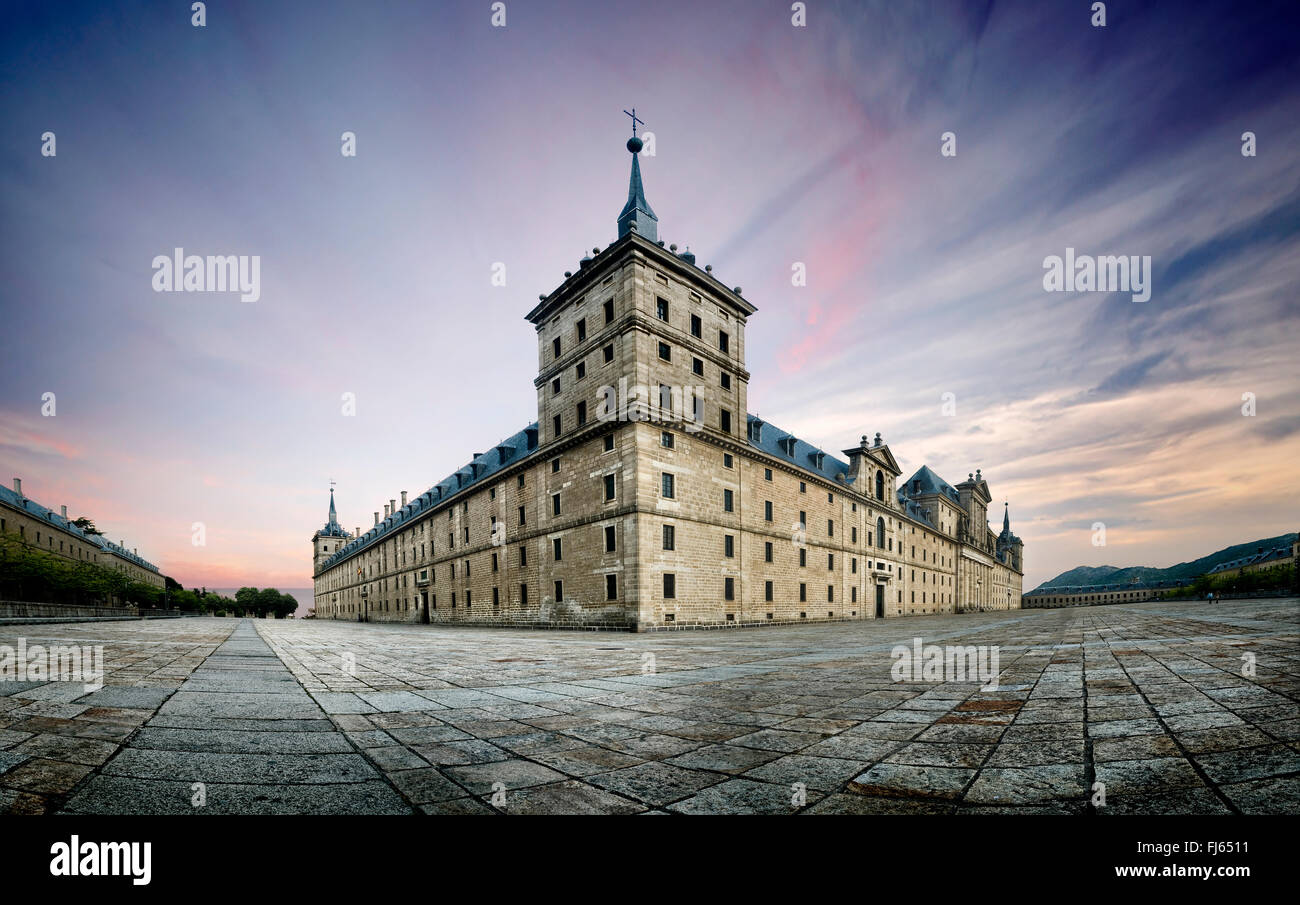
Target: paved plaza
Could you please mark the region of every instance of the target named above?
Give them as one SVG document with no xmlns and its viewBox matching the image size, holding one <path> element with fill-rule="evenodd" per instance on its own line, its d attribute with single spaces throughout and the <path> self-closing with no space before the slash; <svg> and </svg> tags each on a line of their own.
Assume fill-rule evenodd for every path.
<svg viewBox="0 0 1300 905">
<path fill-rule="evenodd" d="M 603 813 L 938 814 L 971 813 L 1131 814 L 1300 813 L 1300 603 L 1295 598 L 1219 602 L 1178 602 L 680 633 L 628 634 L 199 618 L 149 621 L 0 626 L 0 645 L 103 645 L 105 688 L 88 693 L 79 682 L 0 682 L 0 812 L 31 814 L 329 813 Z M 993 690 L 976 681 L 894 681 L 891 649 L 919 637 L 925 645 L 997 646 L 1001 673 Z"/>
</svg>

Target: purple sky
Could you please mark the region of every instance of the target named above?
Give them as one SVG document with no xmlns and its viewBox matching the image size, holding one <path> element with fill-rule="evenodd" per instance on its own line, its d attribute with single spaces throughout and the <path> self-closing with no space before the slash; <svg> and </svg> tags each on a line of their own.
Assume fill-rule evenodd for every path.
<svg viewBox="0 0 1300 905">
<path fill-rule="evenodd" d="M 657 142 L 642 168 L 663 239 L 691 249 L 759 308 L 746 332 L 751 412 L 834 453 L 880 430 L 909 474 L 924 462 L 955 484 L 979 466 L 1026 544 L 1027 589 L 1073 565 L 1168 565 L 1235 543 L 1298 529 L 1300 444 L 1300 77 L 1294 4 L 1111 4 L 1106 28 L 1091 27 L 1087 3 L 809 4 L 807 28 L 791 27 L 789 3 L 509 3 L 506 28 L 490 27 L 488 3 L 209 3 L 206 28 L 191 27 L 187 4 L 8 4 L 3 11 L 3 350 L 0 359 L 0 464 L 39 502 L 88 516 L 187 586 L 310 585 L 310 534 L 325 521 L 330 478 L 349 531 L 404 489 L 417 494 L 535 418 L 535 334 L 522 315 L 593 247 L 609 244 L 627 191 L 626 108 L 636 107 Z M 235 294 L 152 292 L 152 259 L 179 246 L 192 253 L 261 255 L 261 300 L 244 305 Z M 1042 259 L 1065 251 L 1152 256 L 1153 298 L 1135 305 L 1126 293 L 1045 293 Z M 357 133 L 357 157 L 340 155 L 342 131 Z M 957 133 L 957 157 L 939 155 L 944 131 Z M 44 131 L 57 134 L 57 157 L 40 156 Z M 1257 133 L 1258 156 L 1240 154 L 1245 130 Z M 340 415 L 342 393 L 356 393 L 357 417 Z M 807 287 L 791 286 L 792 263 L 807 265 Z M 1091 545 L 1093 522 L 1107 524 L 1107 547 Z M 191 523 L 205 523 L 207 546 L 191 545 Z M 506 286 L 491 285 L 492 263 L 506 263 Z M 57 416 L 41 416 L 45 392 L 57 394 Z M 941 415 L 942 394 L 955 394 L 956 416 Z M 1258 414 L 1240 414 L 1248 391 Z"/>
</svg>

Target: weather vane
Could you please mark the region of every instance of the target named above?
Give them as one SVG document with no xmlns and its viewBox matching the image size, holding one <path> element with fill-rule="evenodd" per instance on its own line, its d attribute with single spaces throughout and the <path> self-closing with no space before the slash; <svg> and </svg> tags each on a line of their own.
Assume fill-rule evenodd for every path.
<svg viewBox="0 0 1300 905">
<path fill-rule="evenodd" d="M 631 117 L 633 126 L 633 137 L 636 137 L 637 133 L 637 127 L 638 123 L 644 126 L 644 121 L 638 118 L 635 113 L 635 107 L 634 106 L 630 112 L 626 109 L 622 112 Z"/>
</svg>

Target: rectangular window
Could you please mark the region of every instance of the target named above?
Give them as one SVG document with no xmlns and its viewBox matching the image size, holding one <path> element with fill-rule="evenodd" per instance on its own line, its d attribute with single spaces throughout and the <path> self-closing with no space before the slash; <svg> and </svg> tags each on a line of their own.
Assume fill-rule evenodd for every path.
<svg viewBox="0 0 1300 905">
<path fill-rule="evenodd" d="M 552 540 L 553 548 L 553 559 L 556 561 L 562 561 L 562 538 L 555 538 Z"/>
<path fill-rule="evenodd" d="M 672 573 L 664 573 L 663 578 L 663 595 L 664 599 L 675 599 L 675 575 Z"/>
<path fill-rule="evenodd" d="M 703 361 L 695 357 L 692 361 L 692 372 L 698 376 L 704 376 L 704 365 Z"/>
<path fill-rule="evenodd" d="M 733 558 L 735 554 L 734 549 L 734 535 L 726 535 L 724 538 L 724 557 Z"/>
<path fill-rule="evenodd" d="M 617 578 L 616 574 L 610 573 L 606 575 L 606 599 L 612 601 L 617 599 Z"/>
<path fill-rule="evenodd" d="M 658 345 L 658 358 L 665 361 L 671 361 L 671 347 L 666 343 L 660 342 Z"/>
<path fill-rule="evenodd" d="M 835 567 L 834 560 L 834 554 L 830 553 L 828 556 L 828 569 L 833 571 Z"/>
<path fill-rule="evenodd" d="M 663 527 L 663 550 L 667 551 L 671 551 L 675 550 L 675 526 L 670 524 L 665 524 Z"/>
<path fill-rule="evenodd" d="M 657 296 L 656 303 L 656 314 L 659 319 L 665 321 L 669 321 L 669 304 L 667 300 Z"/>
<path fill-rule="evenodd" d="M 697 315 L 691 315 L 690 324 L 690 331 L 692 335 L 698 338 L 702 337 L 702 319 Z"/>
<path fill-rule="evenodd" d="M 725 372 L 720 372 L 720 386 L 724 389 L 731 389 L 731 375 Z"/>
<path fill-rule="evenodd" d="M 557 457 L 551 460 L 551 473 L 558 473 L 561 469 L 561 459 Z"/>
<path fill-rule="evenodd" d="M 721 430 L 725 433 L 731 433 L 731 412 L 724 409 L 720 409 L 720 424 Z"/>
<path fill-rule="evenodd" d="M 579 343 L 586 340 L 586 321 L 584 317 L 577 322 L 577 335 Z"/>
<path fill-rule="evenodd" d="M 615 488 L 616 490 L 615 476 L 612 474 L 604 476 L 604 483 L 605 501 L 611 501 L 615 499 Z"/>
<path fill-rule="evenodd" d="M 561 353 L 561 339 L 557 336 L 553 341 L 553 358 L 559 359 Z"/>
<path fill-rule="evenodd" d="M 670 449 L 674 448 L 675 439 L 673 433 L 664 430 L 661 434 L 661 446 Z"/>
<path fill-rule="evenodd" d="M 799 598 L 800 602 L 806 602 L 807 596 L 806 597 L 807 591 L 805 583 L 800 583 L 799 588 Z"/>
<path fill-rule="evenodd" d="M 613 343 L 604 347 L 603 352 L 603 359 L 605 363 L 613 362 L 614 358 L 614 348 Z"/>
<path fill-rule="evenodd" d="M 552 495 L 552 512 L 553 516 L 558 516 L 561 514 L 560 499 L 560 494 L 557 493 Z"/>
<path fill-rule="evenodd" d="M 519 548 L 519 566 L 522 568 L 527 566 L 527 547 L 521 545 Z"/>
<path fill-rule="evenodd" d="M 552 379 L 551 385 L 552 395 L 558 395 L 561 391 L 561 381 L 559 377 Z"/>
<path fill-rule="evenodd" d="M 576 409 L 577 421 L 578 426 L 586 425 L 587 405 L 585 401 L 577 403 Z"/>
<path fill-rule="evenodd" d="M 724 580 L 724 596 L 726 601 L 734 601 L 735 597 L 734 586 L 734 577 L 726 577 Z"/>
<path fill-rule="evenodd" d="M 764 479 L 769 482 L 773 480 L 773 474 L 771 468 L 764 468 Z"/>
<path fill-rule="evenodd" d="M 834 537 L 834 524 L 833 520 L 828 519 L 827 526 L 827 531 L 828 537 Z"/>
<path fill-rule="evenodd" d="M 611 323 L 614 317 L 614 303 L 612 298 L 603 302 L 603 307 L 605 322 L 607 324 Z"/>
<path fill-rule="evenodd" d="M 615 446 L 615 439 L 613 433 L 608 433 L 603 439 L 604 447 L 603 445 L 604 451 L 612 451 Z"/>
<path fill-rule="evenodd" d="M 828 585 L 827 596 L 827 602 L 834 602 L 834 585 Z"/>
<path fill-rule="evenodd" d="M 562 431 L 562 422 L 560 414 L 553 415 L 553 436 L 558 437 Z"/>
<path fill-rule="evenodd" d="M 616 541 L 616 527 L 611 525 L 604 528 L 605 552 L 614 552 Z"/>
<path fill-rule="evenodd" d="M 773 543 L 769 541 L 770 542 L 765 542 L 765 562 L 773 562 Z"/>
<path fill-rule="evenodd" d="M 765 521 L 769 522 L 773 522 L 773 504 L 770 500 L 764 502 L 764 513 Z"/>
<path fill-rule="evenodd" d="M 555 601 L 560 602 L 564 600 L 563 580 L 556 580 L 554 583 Z"/>
<path fill-rule="evenodd" d="M 585 362 L 580 362 L 576 365 L 575 372 L 575 376 L 578 381 L 585 377 Z"/>
<path fill-rule="evenodd" d="M 527 584 L 520 584 L 520 598 L 522 607 L 528 605 L 528 588 Z"/>
<path fill-rule="evenodd" d="M 526 522 L 526 511 L 524 506 L 520 506 L 518 509 L 518 524 L 523 526 Z"/>
<path fill-rule="evenodd" d="M 802 546 L 799 550 L 799 563 L 800 567 L 806 567 L 807 548 Z"/>
<path fill-rule="evenodd" d="M 662 497 L 669 499 L 674 498 L 674 476 L 670 473 L 662 473 L 662 483 L 661 492 Z"/>
<path fill-rule="evenodd" d="M 719 337 L 718 344 L 719 350 L 725 353 L 729 353 L 729 335 L 724 331 L 719 331 Z M 558 339 L 556 341 L 558 344 Z"/>
<path fill-rule="evenodd" d="M 734 512 L 734 492 L 727 488 L 724 492 L 724 511 L 729 512 Z"/>
<path fill-rule="evenodd" d="M 769 602 L 773 601 L 774 592 L 773 591 L 773 582 L 769 580 L 765 582 L 765 601 Z"/>
<path fill-rule="evenodd" d="M 728 453 L 724 454 L 723 461 L 724 467 L 730 469 L 734 467 L 734 463 L 733 456 Z"/>
</svg>

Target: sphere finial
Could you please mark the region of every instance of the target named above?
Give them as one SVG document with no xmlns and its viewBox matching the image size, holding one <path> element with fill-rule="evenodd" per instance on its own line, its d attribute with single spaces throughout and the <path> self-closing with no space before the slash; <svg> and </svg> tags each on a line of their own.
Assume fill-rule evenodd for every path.
<svg viewBox="0 0 1300 905">
<path fill-rule="evenodd" d="M 627 148 L 631 153 L 636 154 L 640 152 L 643 148 L 643 140 L 636 136 L 632 136 L 626 143 Z"/>
</svg>

